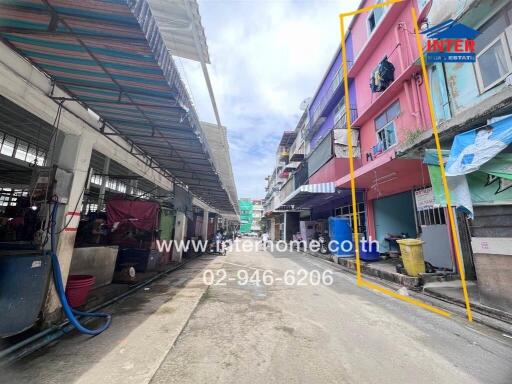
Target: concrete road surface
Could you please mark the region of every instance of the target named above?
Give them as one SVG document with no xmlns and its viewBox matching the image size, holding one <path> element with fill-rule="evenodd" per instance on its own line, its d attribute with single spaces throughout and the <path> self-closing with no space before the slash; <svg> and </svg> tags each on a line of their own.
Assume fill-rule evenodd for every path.
<svg viewBox="0 0 512 384">
<path fill-rule="evenodd" d="M 354 276 L 334 268 L 330 263 L 301 253 L 291 252 L 230 252 L 226 257 L 203 258 L 193 261 L 187 267 L 156 283 L 147 291 L 141 292 L 112 307 L 114 319 L 111 329 L 96 338 L 73 336 L 46 350 L 19 363 L 0 375 L 0 381 L 7 383 L 219 383 L 385 383 L 512 384 L 512 340 L 509 336 L 477 324 L 470 325 L 459 316 L 449 319 L 356 285 Z"/>
</svg>

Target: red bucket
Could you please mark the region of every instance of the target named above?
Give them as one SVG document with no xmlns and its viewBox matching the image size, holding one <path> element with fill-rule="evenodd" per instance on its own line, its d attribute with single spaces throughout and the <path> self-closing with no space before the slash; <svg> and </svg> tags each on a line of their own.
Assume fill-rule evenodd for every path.
<svg viewBox="0 0 512 384">
<path fill-rule="evenodd" d="M 65 292 L 69 304 L 72 308 L 76 308 L 82 306 L 86 301 L 88 295 L 91 288 L 95 282 L 95 277 L 91 275 L 70 275 L 68 278 Z"/>
</svg>

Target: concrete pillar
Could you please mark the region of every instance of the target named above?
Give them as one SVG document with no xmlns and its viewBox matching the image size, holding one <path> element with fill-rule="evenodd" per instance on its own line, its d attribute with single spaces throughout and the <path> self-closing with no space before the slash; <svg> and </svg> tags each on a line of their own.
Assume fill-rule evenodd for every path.
<svg viewBox="0 0 512 384">
<path fill-rule="evenodd" d="M 203 209 L 203 218 L 201 232 L 202 239 L 205 241 L 208 240 L 208 228 L 209 216 L 209 212 L 205 209 Z"/>
<path fill-rule="evenodd" d="M 98 212 L 102 211 L 105 205 L 105 195 L 107 180 L 107 176 L 109 172 L 110 162 L 110 158 L 106 157 L 105 156 L 105 160 L 102 173 L 103 174 L 100 189 L 98 201 Z"/>
<path fill-rule="evenodd" d="M 58 239 L 56 252 L 60 263 L 64 286 L 66 285 L 73 252 L 76 233 L 79 221 L 84 189 L 86 185 L 88 173 L 93 146 L 93 142 L 88 136 L 84 134 L 80 136 L 66 134 L 63 141 L 60 149 L 56 154 L 57 159 L 56 164 L 59 168 L 73 172 L 73 178 L 68 201 L 64 204 L 59 204 L 57 223 L 57 230 L 59 231 L 63 228 L 62 232 L 58 235 Z M 49 321 L 54 320 L 60 307 L 60 303 L 52 283 L 45 308 L 45 319 Z"/>
<path fill-rule="evenodd" d="M 275 217 L 270 220 L 270 240 L 275 241 L 276 241 L 275 235 L 276 229 Z"/>
<path fill-rule="evenodd" d="M 174 243 L 179 243 L 185 240 L 187 219 L 184 213 L 179 211 L 176 213 Z M 172 261 L 177 262 L 181 262 L 182 258 L 182 251 L 174 247 L 172 255 Z"/>
<path fill-rule="evenodd" d="M 288 240 L 287 231 L 287 216 L 288 218 L 287 212 L 284 212 L 284 220 L 283 231 L 282 240 L 286 241 Z"/>
<path fill-rule="evenodd" d="M 213 223 L 213 234 L 215 235 L 217 232 L 219 227 L 218 224 L 218 218 L 219 218 L 217 214 L 214 214 Z"/>
</svg>

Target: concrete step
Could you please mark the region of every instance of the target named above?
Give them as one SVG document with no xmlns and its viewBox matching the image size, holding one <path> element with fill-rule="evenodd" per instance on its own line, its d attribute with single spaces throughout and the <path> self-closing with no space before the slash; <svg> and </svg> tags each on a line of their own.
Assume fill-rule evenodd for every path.
<svg viewBox="0 0 512 384">
<path fill-rule="evenodd" d="M 366 275 L 376 277 L 395 283 L 402 285 L 410 289 L 419 290 L 422 284 L 422 281 L 420 277 L 413 277 L 398 273 L 397 273 L 395 268 L 396 260 L 385 260 L 387 261 L 373 262 L 367 262 L 361 261 L 361 272 Z M 355 258 L 346 258 L 333 255 L 328 255 L 312 252 L 306 252 L 311 255 L 326 260 L 331 261 L 337 264 L 354 271 L 356 270 L 356 263 Z"/>
</svg>

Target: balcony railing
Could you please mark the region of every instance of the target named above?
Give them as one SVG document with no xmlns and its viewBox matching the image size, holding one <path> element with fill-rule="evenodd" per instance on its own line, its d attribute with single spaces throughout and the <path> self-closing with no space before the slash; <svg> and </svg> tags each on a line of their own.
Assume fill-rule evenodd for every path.
<svg viewBox="0 0 512 384">
<path fill-rule="evenodd" d="M 289 161 L 292 162 L 301 161 L 304 157 L 304 141 L 301 137 L 301 139 L 297 138 L 294 142 L 290 148 L 289 155 Z"/>
<path fill-rule="evenodd" d="M 343 112 L 340 117 L 337 121 L 335 121 L 333 128 L 336 129 L 346 129 L 347 127 L 347 120 L 346 109 L 347 108 L 343 107 Z M 350 107 L 350 112 L 351 122 L 354 122 L 357 118 L 358 117 L 357 110 L 355 107 Z"/>
<path fill-rule="evenodd" d="M 322 99 L 313 113 L 310 120 L 309 119 L 308 133 L 319 125 L 318 121 L 324 113 L 325 108 L 330 101 L 333 95 L 338 88 L 342 84 L 343 80 L 343 76 L 342 71 L 340 67 L 332 80 L 326 93 Z M 353 61 L 347 61 L 347 66 L 349 70 L 352 67 Z"/>
<path fill-rule="evenodd" d="M 334 155 L 333 148 L 333 133 L 331 129 L 318 143 L 308 156 L 307 160 L 308 164 L 308 177 L 313 174 Z"/>
<path fill-rule="evenodd" d="M 286 180 L 289 176 L 289 172 L 288 171 L 284 171 L 284 169 L 279 175 L 280 178 L 285 180 L 282 180 L 282 181 Z"/>
</svg>

